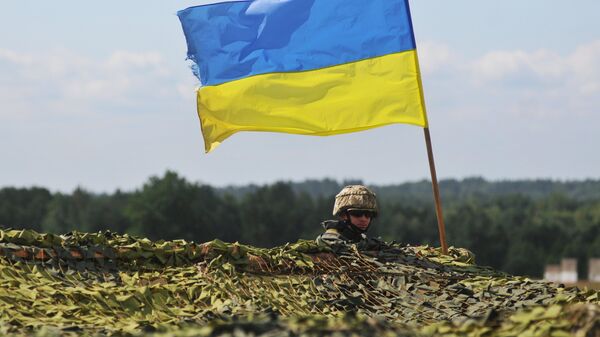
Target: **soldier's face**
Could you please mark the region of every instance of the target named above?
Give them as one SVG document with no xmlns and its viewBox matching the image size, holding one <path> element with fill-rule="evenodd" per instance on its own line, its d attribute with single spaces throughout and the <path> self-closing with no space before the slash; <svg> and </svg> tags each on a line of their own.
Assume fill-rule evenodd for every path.
<svg viewBox="0 0 600 337">
<path fill-rule="evenodd" d="M 366 230 L 369 226 L 371 221 L 371 218 L 364 214 L 357 216 L 350 214 L 349 216 L 350 222 L 358 228 L 362 230 Z"/>
</svg>

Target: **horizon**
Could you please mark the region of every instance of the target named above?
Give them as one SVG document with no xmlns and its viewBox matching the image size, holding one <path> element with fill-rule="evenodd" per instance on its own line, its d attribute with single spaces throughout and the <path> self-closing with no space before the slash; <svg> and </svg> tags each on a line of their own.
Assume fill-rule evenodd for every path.
<svg viewBox="0 0 600 337">
<path fill-rule="evenodd" d="M 170 172 L 174 173 L 179 177 L 184 179 L 190 183 L 202 186 L 208 186 L 215 189 L 221 189 L 271 186 L 278 183 L 293 184 L 301 184 L 309 182 L 317 182 L 332 181 L 341 185 L 359 182 L 365 186 L 377 188 L 398 186 L 425 183 L 431 184 L 431 178 L 426 178 L 381 184 L 373 183 L 357 178 L 346 178 L 336 179 L 331 177 L 313 178 L 305 178 L 296 180 L 290 179 L 283 179 L 260 183 L 251 182 L 244 184 L 215 185 L 201 180 L 194 180 L 184 176 L 178 172 L 171 170 L 167 170 L 160 174 L 153 174 L 148 176 L 141 184 L 127 189 L 117 188 L 110 190 L 95 190 L 83 185 L 78 185 L 69 190 L 63 190 L 53 189 L 46 186 L 38 185 L 19 186 L 13 185 L 6 185 L 0 186 L 0 190 L 7 189 L 27 189 L 40 188 L 45 189 L 52 193 L 70 194 L 77 190 L 82 190 L 91 194 L 100 195 L 104 194 L 108 195 L 116 193 L 117 191 L 127 193 L 139 190 L 152 178 L 161 178 Z M 558 179 L 539 177 L 535 178 L 495 179 L 491 179 L 481 176 L 473 176 L 455 178 L 451 177 L 438 179 L 438 183 L 441 185 L 450 181 L 461 183 L 472 180 L 481 180 L 487 183 L 493 184 L 504 183 L 538 182 L 548 182 L 562 184 L 592 182 L 600 182 L 600 178 L 564 179 Z"/>
</svg>

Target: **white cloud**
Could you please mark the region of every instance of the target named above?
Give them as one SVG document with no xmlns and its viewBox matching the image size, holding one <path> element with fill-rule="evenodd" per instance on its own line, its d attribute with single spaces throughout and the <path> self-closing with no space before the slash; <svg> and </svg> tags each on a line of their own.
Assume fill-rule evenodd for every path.
<svg viewBox="0 0 600 337">
<path fill-rule="evenodd" d="M 41 53 L 24 53 L 0 48 L 0 70 L 6 77 L 0 81 L 0 90 L 4 108 L 0 111 L 0 115 L 33 115 L 41 113 L 67 114 L 74 113 L 80 114 L 85 111 L 93 111 L 98 104 L 127 107 L 140 107 L 148 104 L 149 97 L 179 97 L 179 90 L 175 87 L 179 79 L 171 72 L 161 54 L 157 52 L 145 52 L 115 51 L 104 58 L 92 58 L 76 54 L 66 50 L 57 50 Z M 114 112 L 123 112 L 128 109 L 116 109 Z M 62 109 L 52 110 L 58 107 Z"/>
<path fill-rule="evenodd" d="M 126 51 L 117 51 L 112 53 L 108 59 L 107 64 L 108 66 L 118 68 L 133 66 L 141 68 L 157 66 L 161 65 L 163 61 L 162 57 L 159 53 L 155 52 L 143 53 L 137 53 Z"/>
<path fill-rule="evenodd" d="M 575 52 L 568 57 L 568 62 L 577 81 L 579 92 L 583 95 L 588 96 L 600 94 L 600 40 L 592 43 L 581 46 L 575 50 Z"/>
<path fill-rule="evenodd" d="M 597 112 L 597 107 L 600 102 L 600 40 L 582 45 L 566 55 L 547 50 L 526 51 L 522 50 L 505 50 L 491 51 L 479 57 L 467 58 L 455 52 L 447 46 L 434 43 L 420 43 L 420 54 L 424 77 L 429 91 L 426 95 L 430 101 L 442 100 L 438 104 L 456 112 L 457 116 L 469 118 L 476 114 L 496 114 L 501 113 L 506 116 L 541 118 L 592 114 Z M 467 115 L 466 110 L 472 112 Z"/>
<path fill-rule="evenodd" d="M 566 69 L 564 60 L 558 55 L 548 51 L 541 50 L 529 53 L 522 51 L 495 51 L 487 54 L 473 64 L 473 68 L 474 76 L 481 81 L 494 80 L 500 80 L 516 76 L 529 76 L 541 80 L 553 80 L 559 78 L 564 74 Z"/>
<path fill-rule="evenodd" d="M 192 101 L 196 95 L 196 93 L 197 87 L 192 86 L 188 83 L 182 83 L 184 82 L 177 84 L 176 88 L 181 98 L 186 99 L 190 99 L 191 97 Z"/>
<path fill-rule="evenodd" d="M 0 61 L 2 61 L 14 64 L 25 65 L 31 64 L 33 62 L 33 58 L 29 55 L 23 54 L 10 50 L 8 50 L 0 49 Z"/>
<path fill-rule="evenodd" d="M 581 46 L 568 55 L 562 56 L 550 51 L 540 50 L 531 52 L 519 51 L 497 51 L 488 53 L 480 59 L 473 62 L 472 75 L 476 81 L 482 82 L 511 79 L 517 76 L 530 81 L 534 80 L 546 86 L 550 86 L 555 88 L 567 85 L 571 88 L 577 88 L 580 94 L 594 94 L 598 88 L 600 76 L 600 41 L 595 41 Z"/>
<path fill-rule="evenodd" d="M 436 73 L 449 68 L 449 66 L 455 66 L 457 57 L 447 45 L 426 41 L 418 45 L 419 53 L 419 60 L 422 72 L 425 74 Z"/>
</svg>

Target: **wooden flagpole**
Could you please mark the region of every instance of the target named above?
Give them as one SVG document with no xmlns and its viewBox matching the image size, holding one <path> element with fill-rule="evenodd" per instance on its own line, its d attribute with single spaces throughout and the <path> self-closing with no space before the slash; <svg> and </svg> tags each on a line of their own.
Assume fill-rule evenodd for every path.
<svg viewBox="0 0 600 337">
<path fill-rule="evenodd" d="M 445 227 L 442 210 L 441 201 L 435 166 L 432 147 L 430 134 L 428 126 L 427 117 L 425 110 L 425 101 L 423 91 L 423 87 L 417 50 L 415 46 L 415 64 L 418 84 L 425 122 L 424 132 L 432 181 L 433 192 L 434 196 L 436 213 L 438 223 L 438 227 L 440 242 L 443 254 L 448 254 L 448 248 L 446 242 Z M 409 2 L 406 0 L 407 10 L 411 28 L 413 27 L 410 12 Z M 413 41 L 416 47 L 416 44 L 413 31 Z"/>
<path fill-rule="evenodd" d="M 438 224 L 440 242 L 443 254 L 448 254 L 448 248 L 446 243 L 445 228 L 444 220 L 443 218 L 441 201 L 434 160 L 433 153 L 429 128 L 425 126 L 424 132 L 427 150 L 430 169 L 432 181 L 433 192 L 434 196 L 436 213 Z"/>
</svg>

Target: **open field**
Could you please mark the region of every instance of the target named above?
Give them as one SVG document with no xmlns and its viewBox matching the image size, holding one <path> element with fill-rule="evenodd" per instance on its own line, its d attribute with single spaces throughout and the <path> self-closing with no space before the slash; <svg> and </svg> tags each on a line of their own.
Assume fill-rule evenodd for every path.
<svg viewBox="0 0 600 337">
<path fill-rule="evenodd" d="M 312 241 L 302 241 L 270 249 L 262 249 L 235 243 L 225 243 L 217 240 L 201 244 L 181 240 L 157 242 L 113 233 L 71 233 L 60 236 L 21 230 L 0 231 L 0 333 L 11 336 L 332 336 L 514 336 L 600 336 L 600 292 L 569 287 L 513 276 L 473 264 L 473 256 L 467 250 L 452 248 L 448 257 L 431 247 L 380 244 L 368 246 L 339 246 L 333 250 L 315 245 Z"/>
</svg>

